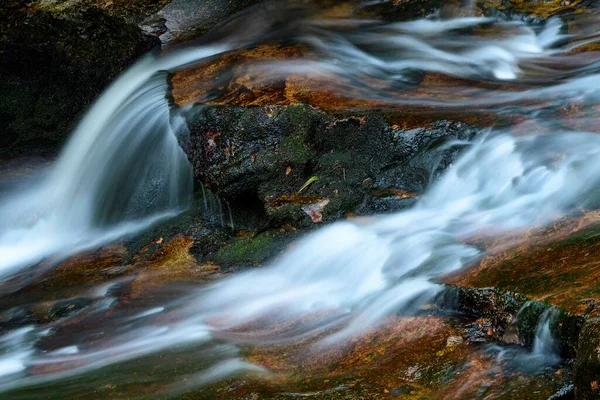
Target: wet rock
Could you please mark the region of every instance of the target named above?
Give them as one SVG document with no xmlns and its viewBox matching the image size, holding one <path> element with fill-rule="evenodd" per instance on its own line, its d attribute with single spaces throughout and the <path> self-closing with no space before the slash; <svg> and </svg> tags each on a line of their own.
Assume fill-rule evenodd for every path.
<svg viewBox="0 0 600 400">
<path fill-rule="evenodd" d="M 214 210 L 210 209 L 209 202 L 204 202 L 202 193 L 197 192 L 190 209 L 176 217 L 158 224 L 137 237 L 130 240 L 126 245 L 128 252 L 131 272 L 147 270 L 161 275 L 171 280 L 180 278 L 204 280 L 210 278 L 206 272 L 212 264 L 224 272 L 264 264 L 283 252 L 290 243 L 299 237 L 299 233 L 294 229 L 281 229 L 273 230 L 261 229 L 263 221 L 255 216 L 247 218 L 246 213 L 253 214 L 252 210 L 243 210 L 234 214 L 245 223 L 231 227 L 228 222 L 229 215 L 213 215 Z M 252 226 L 254 230 L 245 230 L 242 226 Z M 162 281 L 159 277 L 155 282 Z"/>
<path fill-rule="evenodd" d="M 190 131 L 189 143 L 185 146 L 198 180 L 230 205 L 234 212 L 249 203 L 263 209 L 265 220 L 274 226 L 289 225 L 297 227 L 308 227 L 315 223 L 333 221 L 347 214 L 369 214 L 398 210 L 413 203 L 415 198 L 446 168 L 455 160 L 462 147 L 447 146 L 452 139 L 471 140 L 478 130 L 462 122 L 439 121 L 419 129 L 405 130 L 390 126 L 382 115 L 374 111 L 363 114 L 331 115 L 305 105 L 248 108 L 209 106 L 198 107 L 188 118 Z"/>
<path fill-rule="evenodd" d="M 519 335 L 520 343 L 521 343 L 528 347 L 532 346 L 535 338 L 536 330 L 539 321 L 547 306 L 540 302 L 529 301 L 523 305 L 516 316 L 516 327 Z"/>
<path fill-rule="evenodd" d="M 365 10 L 378 15 L 381 15 L 388 19 L 395 21 L 401 21 L 427 17 L 432 14 L 446 4 L 442 1 L 438 0 L 393 0 L 391 1 L 381 1 L 365 2 L 363 6 Z"/>
<path fill-rule="evenodd" d="M 179 42 L 196 37 L 206 32 L 219 23 L 223 21 L 232 14 L 260 1 L 261 0 L 218 0 L 208 1 L 186 0 L 172 0 L 162 9 L 142 22 L 142 26 L 145 31 L 150 32 L 158 36 L 164 44 L 171 42 Z"/>
<path fill-rule="evenodd" d="M 596 399 L 600 398 L 600 319 L 595 318 L 587 321 L 584 326 L 581 332 L 577 353 L 577 357 L 575 361 L 574 373 L 575 399 Z"/>
<path fill-rule="evenodd" d="M 172 0 L 74 0 L 32 0 L 30 8 L 40 11 L 46 12 L 57 15 L 62 15 L 71 14 L 91 9 L 101 9 L 109 15 L 124 18 L 130 22 L 139 22 L 148 16 L 156 12 Z"/>
<path fill-rule="evenodd" d="M 156 39 L 144 34 L 137 26 L 97 8 L 83 8 L 73 11 L 39 10 L 29 2 L 19 2 L 9 1 L 10 10 L 9 21 L 4 21 L 0 30 L 0 119 L 0 152 L 4 154 L 17 154 L 25 152 L 29 154 L 53 154 L 64 141 L 83 111 L 122 70 L 141 55 L 149 51 L 158 43 Z"/>
<path fill-rule="evenodd" d="M 494 0 L 483 3 L 482 9 L 486 14 L 495 13 L 501 13 L 507 15 L 508 18 L 515 18 L 520 17 L 529 22 L 542 22 L 546 19 L 557 14 L 566 13 L 575 10 L 582 2 L 578 1 L 560 0 L 538 1 L 517 0 Z"/>
<path fill-rule="evenodd" d="M 205 257 L 218 263 L 227 266 L 237 267 L 247 265 L 258 265 L 272 259 L 283 252 L 288 244 L 298 236 L 294 232 L 289 233 L 277 231 L 267 231 L 254 236 L 252 235 L 247 235 L 235 237 L 230 240 L 223 246 L 219 248 L 216 252 Z"/>
<path fill-rule="evenodd" d="M 516 344 L 530 348 L 533 344 L 540 318 L 551 305 L 538 301 L 533 301 L 521 294 L 494 288 L 485 288 L 479 289 L 464 287 L 448 287 L 446 293 L 438 299 L 438 304 L 444 308 L 455 309 L 468 315 L 479 318 L 467 327 L 467 339 L 471 342 L 502 342 L 508 344 Z M 550 330 L 553 337 L 558 341 L 561 358 L 572 359 L 576 355 L 579 337 L 584 321 L 584 316 L 573 314 L 561 309 L 557 309 L 556 317 L 550 321 Z"/>
<path fill-rule="evenodd" d="M 447 296 L 451 298 L 454 297 L 454 305 L 458 311 L 462 312 L 468 315 L 480 318 L 474 325 L 474 329 L 485 335 L 480 337 L 493 336 L 497 339 L 500 339 L 524 304 L 528 299 L 524 296 L 510 292 L 503 292 L 493 288 L 473 289 L 462 287 L 449 287 Z M 490 330 L 493 335 L 487 335 Z M 452 301 L 445 298 L 445 302 Z"/>
<path fill-rule="evenodd" d="M 0 333 L 21 327 L 36 322 L 31 310 L 29 307 L 21 306 L 11 308 L 1 313 L 0 314 Z"/>
</svg>

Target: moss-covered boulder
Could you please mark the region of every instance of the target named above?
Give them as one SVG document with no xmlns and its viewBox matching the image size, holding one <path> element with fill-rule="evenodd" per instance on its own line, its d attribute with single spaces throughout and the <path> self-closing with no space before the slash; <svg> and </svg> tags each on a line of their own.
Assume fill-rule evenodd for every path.
<svg viewBox="0 0 600 400">
<path fill-rule="evenodd" d="M 288 106 L 251 107 L 199 106 L 188 117 L 190 136 L 186 149 L 194 167 L 196 179 L 228 203 L 235 214 L 236 210 L 251 207 L 263 212 L 265 221 L 276 226 L 289 225 L 296 227 L 306 227 L 315 223 L 332 221 L 349 214 L 371 214 L 398 210 L 412 203 L 434 178 L 456 158 L 459 149 L 443 146 L 451 139 L 471 140 L 478 130 L 462 122 L 439 121 L 418 129 L 402 130 L 396 125 L 390 125 L 382 114 L 376 111 L 329 114 L 307 105 L 296 104 Z"/>
</svg>

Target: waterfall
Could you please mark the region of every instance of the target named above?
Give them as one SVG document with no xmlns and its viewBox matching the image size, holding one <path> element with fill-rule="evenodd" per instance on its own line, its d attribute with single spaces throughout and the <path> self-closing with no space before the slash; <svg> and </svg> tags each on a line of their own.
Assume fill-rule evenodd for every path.
<svg viewBox="0 0 600 400">
<path fill-rule="evenodd" d="M 81 250 L 98 246 L 109 241 L 141 230 L 159 219 L 177 214 L 189 205 L 192 188 L 192 171 L 186 156 L 178 144 L 176 119 L 171 119 L 168 101 L 166 75 L 161 72 L 226 51 L 225 45 L 177 51 L 164 57 L 146 56 L 114 82 L 93 105 L 74 131 L 71 139 L 59 157 L 46 180 L 36 187 L 9 197 L 0 206 L 0 277 L 4 279 L 21 268 L 29 266 L 49 257 L 59 259 Z"/>
<path fill-rule="evenodd" d="M 431 19 L 402 23 L 341 21 L 328 24 L 307 20 L 292 39 L 315 50 L 306 59 L 257 63 L 249 72 L 269 71 L 269 80 L 291 73 L 329 78 L 336 89 L 362 99 L 383 101 L 385 105 L 411 104 L 457 108 L 478 107 L 501 115 L 514 112 L 545 128 L 548 133 L 532 132 L 525 136 L 510 127 L 484 131 L 421 197 L 414 207 L 399 213 L 362 220 L 337 222 L 310 234 L 267 267 L 242 272 L 201 288 L 187 288 L 181 299 L 155 306 L 134 321 L 125 309 L 113 312 L 86 336 L 74 338 L 61 352 L 36 351 L 33 344 L 49 333 L 40 326 L 20 332 L 17 339 L 0 336 L 0 344 L 10 357 L 0 367 L 0 390 L 71 376 L 177 346 L 210 342 L 214 336 L 231 341 L 227 346 L 229 364 L 217 364 L 215 375 L 225 376 L 228 369 L 255 369 L 237 361 L 233 343 L 287 343 L 311 336 L 320 338 L 316 346 L 335 345 L 376 326 L 388 315 L 414 315 L 440 291 L 439 278 L 475 262 L 483 254 L 469 239 L 503 234 L 535 225 L 541 226 L 580 207 L 598 207 L 600 180 L 600 135 L 571 129 L 557 111 L 570 98 L 597 105 L 600 76 L 596 61 L 569 58 L 564 54 L 591 41 L 592 35 L 562 45 L 558 18 L 539 25 L 505 19 L 468 17 L 449 20 Z M 0 207 L 0 279 L 50 256 L 58 258 L 140 230 L 157 219 L 177 213 L 187 205 L 191 188 L 191 169 L 179 145 L 167 102 L 164 72 L 245 46 L 239 41 L 224 39 L 223 44 L 187 47 L 165 55 L 145 57 L 113 83 L 86 114 L 45 182 L 28 192 L 17 194 Z M 405 97 L 380 82 L 408 84 L 411 70 L 428 71 L 477 80 L 482 87 L 464 89 L 459 96 L 446 97 L 447 91 L 421 97 Z M 539 323 L 533 355 L 546 356 L 554 347 L 550 332 L 551 311 Z M 278 330 L 260 334 L 251 329 L 273 320 L 291 322 Z M 36 375 L 28 371 L 59 364 Z M 579 122 L 594 118 L 594 109 Z M 472 32 L 487 29 L 486 35 L 476 36 Z M 522 111 L 525 101 L 534 111 Z M 506 90 L 508 80 L 519 84 Z"/>
<path fill-rule="evenodd" d="M 536 357 L 542 359 L 551 364 L 555 363 L 560 360 L 559 353 L 559 344 L 552 334 L 551 329 L 551 324 L 555 324 L 558 311 L 555 307 L 549 307 L 541 315 L 537 324 L 532 353 Z"/>
</svg>

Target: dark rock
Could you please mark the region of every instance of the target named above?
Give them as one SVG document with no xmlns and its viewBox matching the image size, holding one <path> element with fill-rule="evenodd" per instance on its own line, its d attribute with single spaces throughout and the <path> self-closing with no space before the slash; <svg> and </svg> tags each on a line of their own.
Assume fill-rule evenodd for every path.
<svg viewBox="0 0 600 400">
<path fill-rule="evenodd" d="M 454 298 L 453 304 L 457 310 L 470 316 L 482 318 L 473 329 L 483 332 L 488 339 L 500 340 L 515 318 L 522 306 L 527 300 L 525 296 L 510 292 L 504 292 L 494 288 L 473 289 L 462 287 L 449 287 L 447 297 Z M 446 298 L 445 303 L 449 302 Z M 491 334 L 487 335 L 490 330 Z"/>
<path fill-rule="evenodd" d="M 375 13 L 377 15 L 381 15 L 390 20 L 397 21 L 402 21 L 426 17 L 432 14 L 445 4 L 442 0 L 405 0 L 403 1 L 380 1 L 364 2 L 364 8 L 368 11 Z"/>
<path fill-rule="evenodd" d="M 475 342 L 492 341 L 500 341 L 530 347 L 532 346 L 541 315 L 551 306 L 539 301 L 533 301 L 520 294 L 495 288 L 483 288 L 479 289 L 466 287 L 448 286 L 446 290 L 438 299 L 437 303 L 441 308 L 454 309 L 469 316 L 479 318 L 469 328 L 467 333 L 470 340 Z M 559 344 L 560 356 L 567 360 L 575 357 L 579 337 L 585 317 L 567 312 L 561 309 L 557 309 L 556 317 L 550 321 L 550 328 L 552 335 Z"/>
<path fill-rule="evenodd" d="M 236 107 L 200 106 L 188 116 L 190 138 L 186 148 L 198 181 L 228 203 L 232 210 L 243 209 L 250 203 L 257 213 L 262 207 L 265 219 L 275 226 L 288 224 L 297 227 L 305 227 L 317 222 L 326 222 L 338 219 L 348 213 L 367 214 L 396 211 L 413 203 L 416 196 L 427 188 L 436 177 L 455 160 L 462 147 L 446 145 L 453 140 L 471 140 L 478 130 L 461 122 L 440 121 L 420 129 L 405 131 L 393 129 L 378 112 L 347 115 L 330 115 L 305 105 L 248 108 Z"/>
<path fill-rule="evenodd" d="M 14 329 L 30 324 L 35 322 L 31 309 L 27 307 L 14 307 L 5 311 L 0 314 L 0 332 L 8 331 Z"/>
<path fill-rule="evenodd" d="M 261 230 L 261 220 L 254 218 L 243 219 L 243 226 L 254 228 L 250 231 L 244 230 L 240 226 L 230 227 L 229 222 L 229 215 L 227 210 L 210 210 L 211 193 L 205 193 L 208 198 L 205 204 L 203 193 L 196 193 L 192 206 L 188 211 L 154 226 L 143 233 L 129 240 L 126 246 L 128 250 L 128 262 L 133 263 L 139 263 L 141 259 L 160 251 L 163 246 L 177 236 L 191 237 L 192 243 L 189 249 L 190 254 L 199 262 L 213 262 L 220 266 L 222 270 L 228 272 L 231 268 L 240 269 L 264 263 L 274 258 L 283 252 L 288 244 L 299 237 L 299 233 L 294 230 Z M 237 213 L 238 218 L 245 218 L 244 213 Z M 245 210 L 248 214 L 252 214 L 252 210 Z M 217 215 L 223 211 L 223 215 Z"/>
<path fill-rule="evenodd" d="M 45 322 L 54 321 L 74 316 L 92 304 L 94 302 L 90 299 L 86 298 L 75 298 L 71 299 L 60 301 L 53 305 L 49 312 L 44 319 Z"/>
<path fill-rule="evenodd" d="M 566 359 L 574 358 L 576 354 L 576 350 L 580 333 L 584 322 L 584 317 L 572 314 L 561 309 L 557 309 L 556 316 L 550 320 L 550 330 L 553 337 L 558 341 L 559 345 L 560 356 Z M 527 301 L 520 310 L 516 318 L 516 327 L 518 331 L 520 343 L 528 347 L 532 346 L 534 341 L 539 322 L 542 315 L 550 306 L 539 301 Z"/>
<path fill-rule="evenodd" d="M 259 2 L 261 0 L 216 0 L 208 1 L 186 0 L 174 0 L 169 2 L 166 6 L 159 11 L 142 22 L 141 26 L 147 32 L 158 36 L 164 44 L 172 42 L 179 42 L 193 38 L 205 33 L 218 24 L 236 12 Z"/>
<path fill-rule="evenodd" d="M 600 399 L 600 319 L 596 318 L 586 321 L 581 332 L 577 352 L 577 356 L 575 361 L 574 372 L 575 398 L 584 400 L 591 399 Z"/>
<path fill-rule="evenodd" d="M 156 39 L 144 34 L 138 27 L 118 17 L 111 16 L 101 10 L 92 8 L 80 12 L 63 14 L 38 11 L 15 7 L 10 24 L 3 26 L 0 33 L 0 121 L 0 152 L 11 154 L 55 153 L 58 146 L 63 143 L 82 112 L 120 72 L 142 54 L 147 52 L 159 43 Z"/>
<path fill-rule="evenodd" d="M 534 341 L 539 320 L 547 307 L 545 304 L 535 301 L 528 301 L 520 309 L 516 317 L 516 326 L 519 336 L 520 342 L 526 346 L 531 347 Z"/>
</svg>

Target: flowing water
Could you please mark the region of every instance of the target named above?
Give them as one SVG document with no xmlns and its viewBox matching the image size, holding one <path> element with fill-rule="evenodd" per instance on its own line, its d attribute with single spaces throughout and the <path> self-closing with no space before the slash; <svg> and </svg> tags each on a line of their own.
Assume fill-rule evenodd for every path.
<svg viewBox="0 0 600 400">
<path fill-rule="evenodd" d="M 1 335 L 0 392 L 56 382 L 66 399 L 86 392 L 77 377 L 114 366 L 111 382 L 134 380 L 135 366 L 127 361 L 142 358 L 169 387 L 159 395 L 177 395 L 243 370 L 267 378 L 269 371 L 241 359 L 239 344 L 289 343 L 311 337 L 310 347 L 331 347 L 377 326 L 390 315 L 412 316 L 443 289 L 435 279 L 471 264 L 483 254 L 467 241 L 475 237 L 492 236 L 547 223 L 578 208 L 596 208 L 600 199 L 600 136 L 576 127 L 594 127 L 600 91 L 600 64 L 596 53 L 576 51 L 598 41 L 600 14 L 594 11 L 539 20 L 501 14 L 487 17 L 432 17 L 410 22 L 386 22 L 373 19 L 325 19 L 315 16 L 291 18 L 283 29 L 281 7 L 274 13 L 268 8 L 242 16 L 215 41 L 144 57 L 111 85 L 84 117 L 49 174 L 38 186 L 5 197 L 0 207 L 0 277 L 5 283 L 2 289 L 10 292 L 27 284 L 28 278 L 70 255 L 143 230 L 156 221 L 173 215 L 188 207 L 192 189 L 192 170 L 177 141 L 183 120 L 167 100 L 166 72 L 208 61 L 221 54 L 269 40 L 301 43 L 311 50 L 303 60 L 257 62 L 250 70 L 265 83 L 292 74 L 326 79 L 338 93 L 391 106 L 406 105 L 452 110 L 468 109 L 518 117 L 515 125 L 486 130 L 465 148 L 460 158 L 431 186 L 413 208 L 394 214 L 374 217 L 366 221 L 333 223 L 306 237 L 269 266 L 228 277 L 208 286 L 176 288 L 177 296 L 166 296 L 149 305 L 119 305 L 113 294 L 120 282 L 110 282 L 88 294 L 94 305 L 72 334 L 62 332 L 53 326 L 31 325 Z M 403 93 L 415 85 L 415 73 L 432 72 L 464 80 L 463 86 L 434 86 L 414 97 Z M 555 351 L 549 333 L 550 315 L 545 315 L 532 353 L 542 355 Z M 184 359 L 182 373 L 167 371 L 158 358 Z M 577 104 L 577 115 L 560 112 L 569 104 Z M 272 320 L 278 321 L 279 330 L 267 329 Z M 566 22 L 580 30 L 568 34 Z M 34 397 L 33 392 L 24 391 L 22 397 Z"/>
</svg>

